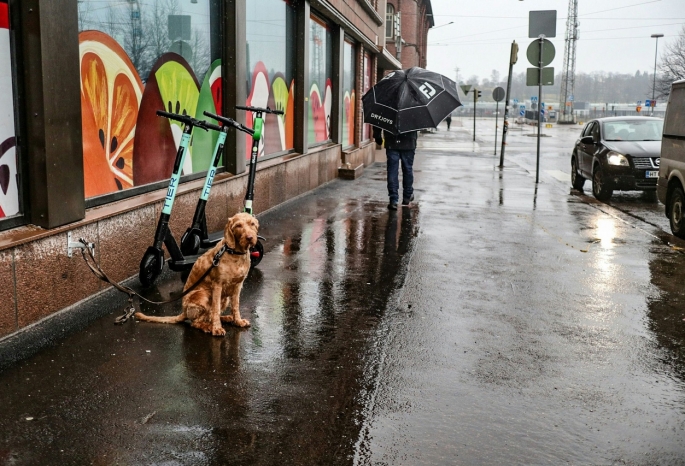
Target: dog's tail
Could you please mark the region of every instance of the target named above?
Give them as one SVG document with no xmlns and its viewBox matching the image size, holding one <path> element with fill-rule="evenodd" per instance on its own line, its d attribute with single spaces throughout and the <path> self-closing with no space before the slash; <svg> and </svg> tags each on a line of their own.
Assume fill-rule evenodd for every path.
<svg viewBox="0 0 685 466">
<path fill-rule="evenodd" d="M 182 313 L 177 316 L 158 317 L 154 316 L 149 316 L 144 314 L 140 312 L 136 312 L 135 317 L 142 321 L 154 322 L 161 323 L 167 323 L 171 324 L 180 323 L 187 319 L 185 313 Z"/>
</svg>

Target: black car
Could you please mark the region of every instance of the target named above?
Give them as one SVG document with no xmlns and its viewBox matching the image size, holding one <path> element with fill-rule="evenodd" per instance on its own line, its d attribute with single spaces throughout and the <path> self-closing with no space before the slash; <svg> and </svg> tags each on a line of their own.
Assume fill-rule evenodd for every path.
<svg viewBox="0 0 685 466">
<path fill-rule="evenodd" d="M 574 147 L 571 160 L 572 170 L 572 184 L 575 189 L 582 190 L 586 179 L 591 179 L 593 195 L 599 200 L 606 201 L 610 199 L 614 190 L 629 191 L 633 190 L 648 191 L 655 191 L 658 177 L 663 123 L 663 119 L 648 117 L 608 117 L 590 121 L 584 127 Z"/>
</svg>

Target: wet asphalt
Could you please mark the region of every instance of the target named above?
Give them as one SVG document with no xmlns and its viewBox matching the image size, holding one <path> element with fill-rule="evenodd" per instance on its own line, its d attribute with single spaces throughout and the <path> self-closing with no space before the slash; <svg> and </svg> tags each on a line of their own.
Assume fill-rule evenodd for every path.
<svg viewBox="0 0 685 466">
<path fill-rule="evenodd" d="M 633 193 L 620 193 L 607 205 L 571 188 L 564 178 L 575 131 L 555 128 L 544 141 L 541 179 L 535 186 L 535 139 L 511 132 L 505 168 L 499 169 L 485 128 L 475 144 L 464 127 L 450 130 L 422 136 L 416 160 L 416 203 L 396 212 L 388 212 L 383 162 L 366 169 L 363 177 L 354 181 L 337 180 L 260 216 L 261 234 L 267 238 L 265 259 L 248 277 L 241 298 L 242 314 L 254 324 L 247 331 L 229 327 L 225 338 L 212 337 L 187 326 L 129 322 L 121 327 L 112 324 L 115 314 L 108 314 L 0 373 L 0 464 L 319 465 L 499 465 L 508 464 L 685 465 L 685 243 L 669 235 L 659 204 Z M 154 298 L 170 298 L 180 293 L 181 281 L 172 276 L 147 293 Z M 160 307 L 142 306 L 145 313 L 177 314 L 178 303 Z"/>
</svg>

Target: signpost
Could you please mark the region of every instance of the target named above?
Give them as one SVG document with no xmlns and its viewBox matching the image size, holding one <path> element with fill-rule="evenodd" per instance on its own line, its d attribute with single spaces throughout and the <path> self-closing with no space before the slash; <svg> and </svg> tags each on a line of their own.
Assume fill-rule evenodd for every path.
<svg viewBox="0 0 685 466">
<path fill-rule="evenodd" d="M 535 68 L 528 68 L 527 73 L 527 86 L 538 85 L 538 99 L 530 100 L 534 102 L 542 99 L 542 85 L 552 85 L 554 80 L 554 72 L 553 68 L 544 68 L 553 61 L 555 54 L 555 50 L 553 44 L 545 38 L 556 36 L 556 10 L 545 10 L 541 11 L 529 11 L 529 38 L 538 38 L 530 44 L 527 50 L 527 57 L 529 61 Z M 544 114 L 544 105 L 541 101 L 540 110 L 537 116 L 538 123 L 537 144 L 536 185 L 539 181 L 540 143 L 542 117 Z"/>
<path fill-rule="evenodd" d="M 498 116 L 498 110 L 499 102 L 504 99 L 505 95 L 505 90 L 501 87 L 496 87 L 493 91 L 493 98 L 496 102 L 496 119 L 495 138 L 495 142 L 494 155 L 496 155 L 497 142 Z"/>
<path fill-rule="evenodd" d="M 499 167 L 502 168 L 503 164 L 507 133 L 508 129 L 509 96 L 510 98 L 513 69 L 513 65 L 517 62 L 519 46 L 514 40 L 511 46 L 508 80 L 507 85 L 505 106 L 503 127 L 502 146 L 501 145 L 500 162 Z M 518 103 L 518 99 L 514 99 L 514 104 Z"/>
</svg>

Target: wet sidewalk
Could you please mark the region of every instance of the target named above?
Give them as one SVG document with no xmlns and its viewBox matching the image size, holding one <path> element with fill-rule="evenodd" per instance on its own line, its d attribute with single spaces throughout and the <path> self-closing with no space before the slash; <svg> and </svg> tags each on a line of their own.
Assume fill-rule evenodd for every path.
<svg viewBox="0 0 685 466">
<path fill-rule="evenodd" d="M 416 204 L 393 213 L 387 210 L 384 163 L 377 163 L 355 181 L 338 180 L 260 216 L 261 235 L 267 238 L 266 255 L 247 280 L 241 296 L 241 313 L 253 323 L 247 331 L 228 327 L 226 338 L 212 337 L 186 326 L 131 322 L 119 327 L 112 323 L 125 301 L 109 303 L 116 313 L 105 315 L 32 357 L 1 372 L 0 464 L 330 465 L 337 464 L 685 464 L 685 337 L 681 287 L 685 257 L 649 233 L 595 203 L 543 180 L 536 188 L 533 174 L 514 163 L 499 171 L 496 157 L 480 153 L 465 130 L 423 135 L 416 161 Z M 182 290 L 178 277 L 171 277 L 149 292 L 153 298 L 170 298 Z M 157 308 L 143 307 L 143 312 L 170 315 L 180 312 L 177 304 Z"/>
</svg>

